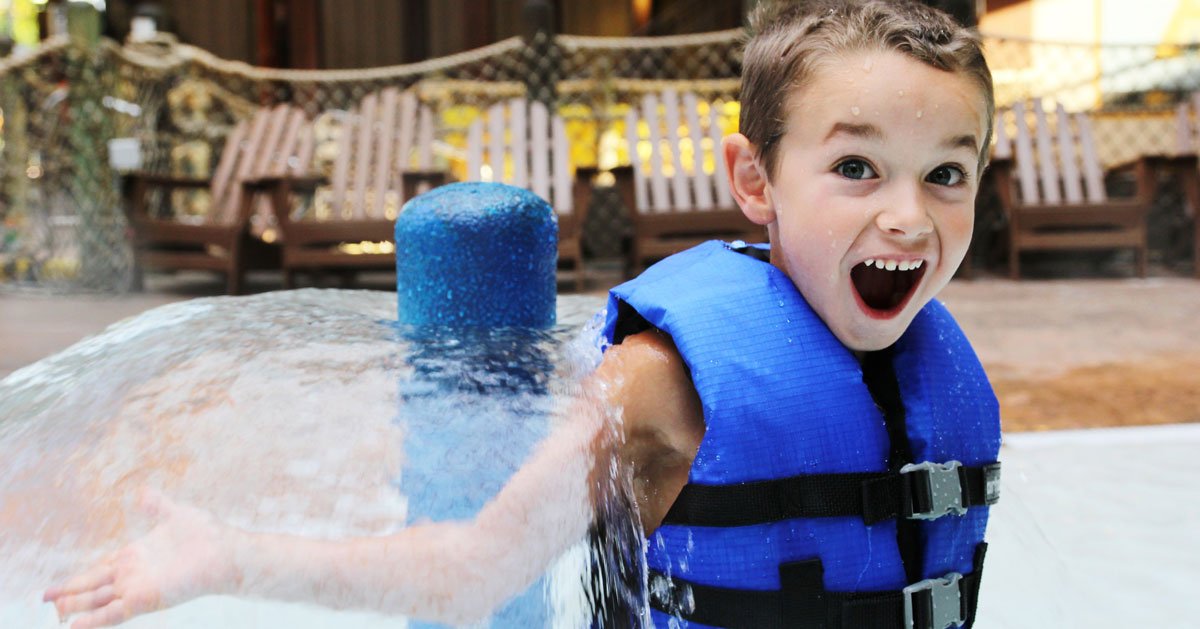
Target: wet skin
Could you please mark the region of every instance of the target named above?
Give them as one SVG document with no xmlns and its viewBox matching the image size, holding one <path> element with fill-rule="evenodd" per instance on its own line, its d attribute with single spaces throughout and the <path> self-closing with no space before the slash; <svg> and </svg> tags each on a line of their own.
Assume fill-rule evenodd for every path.
<svg viewBox="0 0 1200 629">
<path fill-rule="evenodd" d="M 724 141 L 736 198 L 749 218 L 767 226 L 773 244 L 771 261 L 791 278 L 803 296 L 843 344 L 856 351 L 878 350 L 896 342 L 920 309 L 949 282 L 966 252 L 973 226 L 974 200 L 980 173 L 980 151 L 987 125 L 982 93 L 969 78 L 933 68 L 895 52 L 858 53 L 826 64 L 792 98 L 787 109 L 786 132 L 780 142 L 777 170 L 769 179 L 753 157 L 754 149 L 746 138 L 735 133 Z M 851 269 L 867 260 L 921 263 L 924 271 L 902 307 L 887 312 L 865 307 L 851 278 Z"/>
</svg>

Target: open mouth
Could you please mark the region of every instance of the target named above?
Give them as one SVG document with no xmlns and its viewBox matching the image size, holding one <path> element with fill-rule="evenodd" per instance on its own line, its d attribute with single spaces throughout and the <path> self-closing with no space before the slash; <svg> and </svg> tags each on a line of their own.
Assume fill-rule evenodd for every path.
<svg viewBox="0 0 1200 629">
<path fill-rule="evenodd" d="M 851 280 L 860 304 L 870 317 L 887 318 L 899 312 L 910 299 L 926 270 L 922 260 L 901 262 L 878 260 L 868 260 L 855 266 L 851 271 Z"/>
</svg>

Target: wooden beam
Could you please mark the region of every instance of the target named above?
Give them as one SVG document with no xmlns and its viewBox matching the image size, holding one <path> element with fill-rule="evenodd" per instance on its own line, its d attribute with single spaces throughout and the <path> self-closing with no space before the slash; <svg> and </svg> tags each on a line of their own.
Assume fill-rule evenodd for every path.
<svg viewBox="0 0 1200 629">
<path fill-rule="evenodd" d="M 275 23 L 274 16 L 274 0 L 254 0 L 255 54 L 254 64 L 263 67 L 277 67 L 278 61 L 276 53 L 276 40 L 274 27 Z"/>
</svg>

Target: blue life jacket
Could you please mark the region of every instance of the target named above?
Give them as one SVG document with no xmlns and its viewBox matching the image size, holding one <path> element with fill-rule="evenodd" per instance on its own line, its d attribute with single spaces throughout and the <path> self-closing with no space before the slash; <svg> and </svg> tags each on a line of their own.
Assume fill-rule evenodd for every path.
<svg viewBox="0 0 1200 629">
<path fill-rule="evenodd" d="M 973 621 L 988 507 L 998 498 L 1000 428 L 997 402 L 976 355 L 945 308 L 935 300 L 924 307 L 890 351 L 901 404 L 899 427 L 884 415 L 864 381 L 863 367 L 811 309 L 789 278 L 774 266 L 717 240 L 665 259 L 610 293 L 605 334 L 611 344 L 648 324 L 669 334 L 689 369 L 703 407 L 706 431 L 680 498 L 646 544 L 653 620 L 657 627 L 945 627 Z M 919 584 L 907 572 L 897 528 L 909 527 L 919 558 Z M 913 466 L 898 474 L 895 447 L 910 448 Z"/>
</svg>

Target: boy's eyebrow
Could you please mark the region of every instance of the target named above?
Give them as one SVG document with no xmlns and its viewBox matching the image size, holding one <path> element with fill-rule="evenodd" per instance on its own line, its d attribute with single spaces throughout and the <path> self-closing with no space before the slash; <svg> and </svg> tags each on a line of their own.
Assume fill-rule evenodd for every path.
<svg viewBox="0 0 1200 629">
<path fill-rule="evenodd" d="M 964 148 L 968 149 L 974 153 L 978 153 L 978 143 L 974 135 L 964 134 L 951 138 L 942 144 L 947 147 L 952 149 L 959 148 Z"/>
<path fill-rule="evenodd" d="M 838 134 L 846 134 L 868 140 L 879 141 L 883 139 L 883 132 L 875 125 L 867 123 L 836 122 L 823 141 L 827 141 Z M 953 149 L 965 148 L 974 153 L 978 153 L 978 142 L 974 136 L 969 134 L 962 134 L 951 138 L 943 142 L 943 146 Z"/>
<path fill-rule="evenodd" d="M 878 141 L 883 139 L 883 134 L 881 130 L 873 124 L 867 123 L 858 123 L 836 122 L 824 139 L 826 141 L 835 136 L 842 133 L 858 137 L 865 139 Z"/>
</svg>

